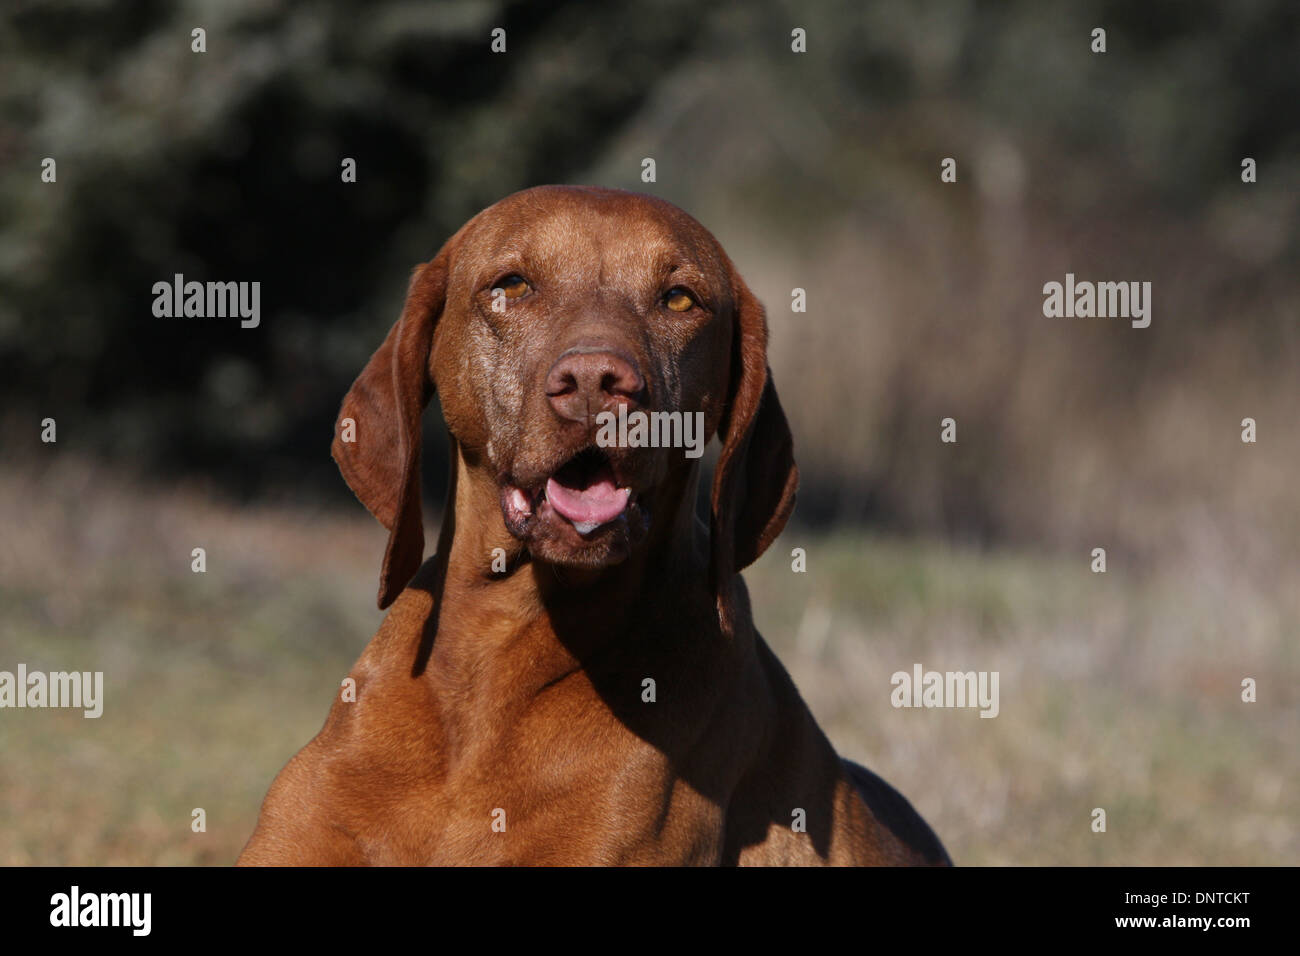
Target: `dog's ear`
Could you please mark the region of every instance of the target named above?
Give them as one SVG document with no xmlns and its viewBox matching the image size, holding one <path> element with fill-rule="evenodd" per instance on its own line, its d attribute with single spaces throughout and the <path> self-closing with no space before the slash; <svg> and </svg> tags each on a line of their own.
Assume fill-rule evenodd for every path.
<svg viewBox="0 0 1300 956">
<path fill-rule="evenodd" d="M 732 576 L 757 559 L 780 533 L 794 507 L 798 473 L 793 457 L 792 438 L 767 362 L 767 330 L 764 309 L 728 261 L 732 277 L 733 323 L 727 404 L 718 430 L 723 445 L 715 467 L 711 495 L 711 578 L 724 633 L 733 633 L 735 611 L 729 599 Z"/>
<path fill-rule="evenodd" d="M 378 604 L 381 609 L 389 606 L 418 570 L 423 558 L 420 462 L 422 413 L 433 395 L 429 366 L 434 327 L 444 307 L 448 272 L 446 249 L 432 261 L 415 269 L 401 315 L 345 396 L 337 422 L 331 452 L 346 481 L 363 504 L 390 532 L 380 579 Z"/>
</svg>

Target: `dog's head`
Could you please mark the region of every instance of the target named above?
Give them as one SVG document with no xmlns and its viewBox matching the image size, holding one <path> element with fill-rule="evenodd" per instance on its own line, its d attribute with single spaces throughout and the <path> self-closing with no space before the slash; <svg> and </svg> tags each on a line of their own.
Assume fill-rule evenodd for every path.
<svg viewBox="0 0 1300 956">
<path fill-rule="evenodd" d="M 765 313 L 712 235 L 683 211 L 657 198 L 608 189 L 546 186 L 511 195 L 477 215 L 413 276 L 403 313 L 344 399 L 332 452 L 352 490 L 391 533 L 378 598 L 386 608 L 418 569 L 423 557 L 419 470 L 421 414 L 436 388 L 455 447 L 469 471 L 496 486 L 501 523 L 536 562 L 598 570 L 623 562 L 677 508 L 704 443 L 716 432 L 722 441 L 711 494 L 712 572 L 717 589 L 761 554 L 781 530 L 793 506 L 796 480 L 790 433 L 767 366 Z"/>
</svg>

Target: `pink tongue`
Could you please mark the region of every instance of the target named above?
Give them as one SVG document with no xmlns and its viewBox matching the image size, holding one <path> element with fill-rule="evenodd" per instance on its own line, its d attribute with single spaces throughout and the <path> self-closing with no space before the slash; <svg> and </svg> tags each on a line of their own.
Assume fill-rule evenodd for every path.
<svg viewBox="0 0 1300 956">
<path fill-rule="evenodd" d="M 581 490 L 566 487 L 552 478 L 547 481 L 546 496 L 556 511 L 576 525 L 598 526 L 614 519 L 624 511 L 630 495 L 630 489 L 617 487 L 609 479 L 601 479 Z"/>
</svg>

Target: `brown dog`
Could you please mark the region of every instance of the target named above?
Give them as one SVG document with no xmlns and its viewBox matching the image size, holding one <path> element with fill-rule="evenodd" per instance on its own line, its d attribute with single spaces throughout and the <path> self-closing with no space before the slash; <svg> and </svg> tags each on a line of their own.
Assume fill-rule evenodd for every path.
<svg viewBox="0 0 1300 956">
<path fill-rule="evenodd" d="M 513 194 L 473 218 L 413 278 L 402 315 L 344 399 L 332 452 L 350 487 L 390 533 L 380 580 L 379 606 L 394 606 L 351 673 L 356 694 L 340 693 L 321 732 L 289 762 L 272 786 L 241 864 L 947 864 L 946 851 L 909 803 L 873 773 L 837 757 L 781 665 L 754 629 L 741 571 L 773 543 L 793 508 L 797 475 L 790 433 L 767 366 L 765 314 L 711 234 L 681 210 L 659 199 L 609 189 L 548 186 Z M 602 447 L 599 415 L 621 411 L 702 413 L 703 435 L 721 437 L 707 529 L 694 513 L 700 464 L 678 447 Z M 437 553 L 424 565 L 419 473 L 421 416 L 436 387 L 451 437 L 451 481 Z"/>
</svg>

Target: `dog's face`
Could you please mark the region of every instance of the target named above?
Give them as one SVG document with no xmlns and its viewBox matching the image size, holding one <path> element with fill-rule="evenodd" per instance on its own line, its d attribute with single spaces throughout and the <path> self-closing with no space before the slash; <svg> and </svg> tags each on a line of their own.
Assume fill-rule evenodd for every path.
<svg viewBox="0 0 1300 956">
<path fill-rule="evenodd" d="M 497 483 L 505 527 L 538 559 L 566 566 L 600 568 L 621 562 L 645 537 L 655 519 L 665 519 L 675 503 L 664 499 L 693 461 L 682 446 L 688 429 L 701 443 L 717 429 L 725 401 L 734 306 L 730 268 L 712 236 L 689 216 L 655 198 L 611 191 L 545 188 L 509 197 L 470 222 L 457 238 L 449 254 L 446 300 L 434 339 L 430 370 L 449 427 L 469 463 L 489 471 Z M 678 447 L 636 447 L 607 424 L 621 412 L 623 420 L 682 423 L 664 433 Z"/>
<path fill-rule="evenodd" d="M 500 521 L 535 561 L 597 570 L 619 564 L 676 511 L 704 443 L 716 432 L 723 440 L 713 483 L 711 523 L 714 585 L 754 559 L 779 532 L 793 506 L 796 477 L 789 431 L 766 366 L 766 326 L 763 312 L 712 235 L 684 212 L 660 199 L 608 189 L 548 186 L 513 194 L 472 219 L 413 277 L 403 314 L 345 398 L 333 449 L 346 480 L 391 534 L 381 581 L 380 606 L 387 606 L 418 567 L 423 553 L 419 495 L 419 420 L 435 388 L 459 458 L 476 480 L 493 482 Z"/>
</svg>

